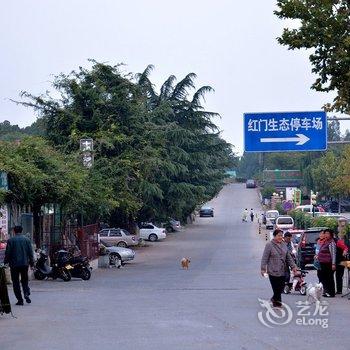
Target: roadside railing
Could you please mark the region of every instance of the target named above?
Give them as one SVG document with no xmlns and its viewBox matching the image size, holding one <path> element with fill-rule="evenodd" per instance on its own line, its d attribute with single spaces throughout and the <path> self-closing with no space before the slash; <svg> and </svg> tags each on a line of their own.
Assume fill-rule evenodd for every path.
<svg viewBox="0 0 350 350">
<path fill-rule="evenodd" d="M 61 235 L 61 237 L 57 243 L 49 243 L 43 244 L 42 248 L 49 254 L 51 259 L 58 250 L 63 249 L 70 251 L 75 251 L 80 250 L 81 254 L 82 255 L 87 257 L 91 260 L 92 259 L 98 258 L 99 252 L 98 236 L 99 228 L 99 224 L 92 224 L 79 228 L 70 226 L 65 228 L 64 232 Z"/>
</svg>

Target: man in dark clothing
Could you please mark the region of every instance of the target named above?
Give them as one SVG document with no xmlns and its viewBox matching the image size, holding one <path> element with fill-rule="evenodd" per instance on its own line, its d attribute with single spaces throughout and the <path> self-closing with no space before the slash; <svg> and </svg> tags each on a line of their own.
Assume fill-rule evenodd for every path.
<svg viewBox="0 0 350 350">
<path fill-rule="evenodd" d="M 254 212 L 252 208 L 251 207 L 250 214 L 251 222 L 255 221 L 254 220 Z"/>
<path fill-rule="evenodd" d="M 14 236 L 9 239 L 6 247 L 4 263 L 10 265 L 11 274 L 11 278 L 13 283 L 13 287 L 14 293 L 18 301 L 17 301 L 16 305 L 23 305 L 23 300 L 20 285 L 20 275 L 21 277 L 21 281 L 24 297 L 27 303 L 31 303 L 31 299 L 29 297 L 30 293 L 30 289 L 28 283 L 28 267 L 34 265 L 33 249 L 31 243 L 29 239 L 22 235 L 23 228 L 20 226 L 14 226 Z"/>
</svg>

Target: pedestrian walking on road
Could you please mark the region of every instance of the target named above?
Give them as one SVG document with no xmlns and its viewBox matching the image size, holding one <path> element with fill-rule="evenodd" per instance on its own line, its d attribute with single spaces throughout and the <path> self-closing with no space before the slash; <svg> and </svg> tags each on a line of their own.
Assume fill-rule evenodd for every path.
<svg viewBox="0 0 350 350">
<path fill-rule="evenodd" d="M 248 214 L 248 210 L 246 207 L 245 210 L 243 212 L 242 218 L 242 222 L 247 222 Z"/>
<path fill-rule="evenodd" d="M 282 298 L 281 296 L 284 289 L 285 281 L 285 276 L 287 267 L 290 267 L 296 274 L 296 265 L 289 252 L 286 244 L 283 240 L 283 230 L 276 229 L 273 233 L 273 239 L 266 244 L 263 254 L 261 262 L 261 272 L 262 276 L 268 275 L 271 285 L 273 291 L 273 295 L 271 299 L 273 307 L 282 307 Z"/>
<path fill-rule="evenodd" d="M 253 210 L 251 207 L 250 212 L 251 223 L 252 222 L 254 221 L 254 217 L 255 215 Z"/>
<path fill-rule="evenodd" d="M 15 226 L 13 230 L 15 235 L 9 239 L 6 247 L 4 263 L 9 264 L 11 273 L 11 278 L 12 280 L 14 293 L 17 299 L 16 305 L 23 305 L 23 300 L 20 285 L 21 281 L 24 297 L 27 303 L 31 303 L 30 294 L 30 290 L 28 282 L 28 270 L 29 266 L 33 267 L 34 263 L 34 259 L 32 246 L 30 240 L 26 237 L 21 234 L 23 230 L 22 226 Z"/>
<path fill-rule="evenodd" d="M 329 229 L 324 229 L 324 240 L 321 245 L 318 253 L 317 258 L 320 264 L 321 272 L 320 270 L 322 284 L 324 289 L 324 297 L 335 297 L 335 292 L 334 273 L 336 269 L 336 244 L 334 240 L 334 235 L 333 231 Z"/>
<path fill-rule="evenodd" d="M 344 266 L 340 264 L 342 261 L 346 260 L 345 257 L 347 256 L 348 252 L 348 248 L 342 238 L 337 238 L 336 241 L 336 294 L 342 294 L 343 286 Z"/>
</svg>

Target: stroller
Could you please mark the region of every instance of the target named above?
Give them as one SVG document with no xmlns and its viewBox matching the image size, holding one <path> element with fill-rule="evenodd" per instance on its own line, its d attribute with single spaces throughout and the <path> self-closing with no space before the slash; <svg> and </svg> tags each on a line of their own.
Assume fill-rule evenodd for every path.
<svg viewBox="0 0 350 350">
<path fill-rule="evenodd" d="M 284 288 L 284 294 L 288 294 L 294 291 L 298 292 L 302 295 L 306 295 L 307 285 L 306 280 L 305 282 L 305 277 L 308 272 L 308 271 L 298 269 L 296 273 L 291 273 L 291 277 L 289 282 L 286 282 Z"/>
</svg>

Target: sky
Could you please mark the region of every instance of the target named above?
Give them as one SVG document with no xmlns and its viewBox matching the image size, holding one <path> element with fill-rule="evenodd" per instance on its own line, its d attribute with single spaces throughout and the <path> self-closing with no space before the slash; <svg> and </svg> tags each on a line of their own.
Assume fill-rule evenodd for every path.
<svg viewBox="0 0 350 350">
<path fill-rule="evenodd" d="M 222 131 L 223 138 L 235 146 L 235 150 L 239 155 L 243 150 L 243 112 L 313 111 L 318 110 L 327 102 L 331 102 L 333 96 L 309 90 L 315 78 L 312 74 L 307 51 L 289 51 L 275 40 L 282 32 L 283 27 L 291 24 L 280 20 L 273 14 L 276 0 L 255 0 L 245 1 L 223 0 L 146 0 L 12 0 L 2 2 L 0 17 L 0 121 L 8 120 L 23 127 L 31 124 L 37 118 L 32 110 L 15 104 L 10 99 L 18 100 L 21 91 L 27 91 L 36 95 L 49 90 L 54 76 L 62 72 L 67 74 L 80 66 L 89 67 L 88 58 L 111 64 L 125 63 L 127 71 L 135 73 L 143 71 L 149 63 L 156 67 L 151 76 L 152 81 L 159 86 L 169 75 L 174 74 L 179 80 L 191 71 L 197 74 L 197 87 L 210 84 L 216 91 L 206 97 L 206 109 L 220 113 L 221 119 L 215 120 Z"/>
</svg>

